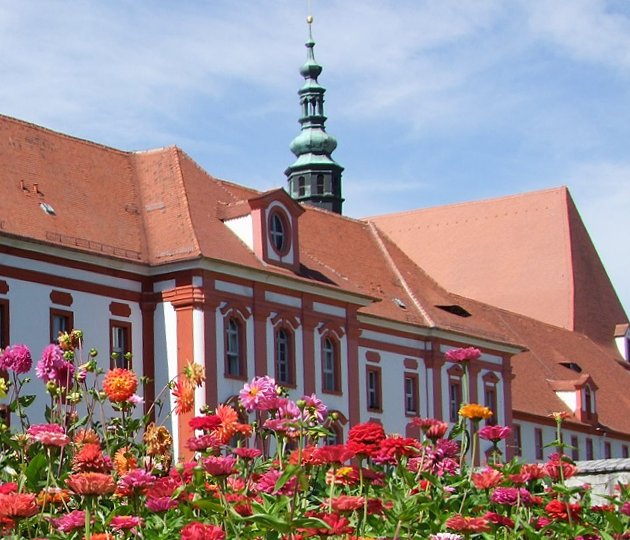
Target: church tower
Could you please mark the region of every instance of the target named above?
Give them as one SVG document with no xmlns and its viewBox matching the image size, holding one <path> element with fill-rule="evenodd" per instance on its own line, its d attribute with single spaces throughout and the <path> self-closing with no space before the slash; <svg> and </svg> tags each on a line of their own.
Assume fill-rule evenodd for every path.
<svg viewBox="0 0 630 540">
<path fill-rule="evenodd" d="M 300 100 L 301 114 L 299 121 L 302 130 L 291 143 L 290 148 L 297 160 L 285 170 L 288 181 L 289 195 L 299 202 L 304 202 L 334 212 L 341 214 L 343 201 L 341 193 L 341 179 L 343 168 L 331 156 L 337 145 L 336 139 L 325 132 L 324 97 L 325 89 L 317 82 L 323 68 L 316 62 L 313 51 L 315 43 L 312 37 L 311 25 L 314 19 L 310 15 L 307 19 L 309 30 L 309 40 L 305 43 L 307 50 L 307 59 L 299 71 L 306 81 L 298 92 Z"/>
</svg>

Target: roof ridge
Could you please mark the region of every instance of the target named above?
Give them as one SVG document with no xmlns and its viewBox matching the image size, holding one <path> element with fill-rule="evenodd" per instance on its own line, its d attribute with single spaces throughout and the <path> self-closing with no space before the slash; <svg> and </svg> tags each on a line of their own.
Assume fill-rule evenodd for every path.
<svg viewBox="0 0 630 540">
<path fill-rule="evenodd" d="M 10 122 L 34 129 L 65 139 L 85 144 L 124 155 L 132 155 L 134 152 L 122 150 L 117 148 L 100 143 L 87 139 L 67 134 L 42 126 L 33 122 L 30 122 L 5 115 L 0 113 L 0 119 L 6 120 Z"/>
<path fill-rule="evenodd" d="M 176 171 L 175 175 L 177 178 L 184 195 L 183 203 L 186 207 L 186 217 L 191 233 L 192 238 L 198 253 L 201 252 L 200 244 L 198 239 L 196 230 L 191 216 L 190 207 L 188 199 L 188 193 L 184 179 L 183 170 L 182 172 L 180 157 L 182 152 L 178 147 L 174 146 L 169 148 L 169 153 L 173 154 L 174 156 Z M 191 161 L 195 161 L 191 159 Z"/>
<path fill-rule="evenodd" d="M 404 211 L 370 216 L 365 217 L 360 219 L 367 221 L 376 220 L 382 218 L 396 217 L 415 214 L 421 212 L 439 209 L 444 209 L 485 204 L 490 202 L 505 201 L 522 197 L 540 195 L 545 193 L 560 192 L 568 192 L 568 187 L 564 185 L 560 186 L 508 195 L 487 198 L 470 201 L 466 201 L 440 205 L 412 209 Z"/>
<path fill-rule="evenodd" d="M 425 320 L 430 328 L 436 326 L 435 322 L 424 308 L 419 300 L 396 265 L 379 234 L 378 230 L 372 222 L 367 222 L 369 228 L 377 243 L 379 249 L 385 258 L 387 263 L 396 275 L 405 291 L 411 299 L 414 305 L 420 314 Z"/>
</svg>

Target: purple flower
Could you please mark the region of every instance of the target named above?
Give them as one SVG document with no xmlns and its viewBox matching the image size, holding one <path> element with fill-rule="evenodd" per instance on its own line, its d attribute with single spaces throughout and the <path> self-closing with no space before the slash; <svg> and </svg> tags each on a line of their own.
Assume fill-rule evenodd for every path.
<svg viewBox="0 0 630 540">
<path fill-rule="evenodd" d="M 153 512 L 164 512 L 169 510 L 178 506 L 178 501 L 170 497 L 166 496 L 153 497 L 149 496 L 146 501 L 147 508 Z"/>
<path fill-rule="evenodd" d="M 458 363 L 462 363 L 470 361 L 479 359 L 481 355 L 481 351 L 479 349 L 472 347 L 465 348 L 452 349 L 445 353 L 445 358 L 449 361 Z"/>
<path fill-rule="evenodd" d="M 497 487 L 493 492 L 491 496 L 491 501 L 498 504 L 503 504 L 511 506 L 516 506 L 517 504 L 530 505 L 533 501 L 530 492 L 524 488 L 506 487 Z"/>
<path fill-rule="evenodd" d="M 41 358 L 36 367 L 36 376 L 45 382 L 54 382 L 59 386 L 64 387 L 68 387 L 73 377 L 75 369 L 74 365 L 70 362 L 66 361 L 63 356 L 63 352 L 59 346 L 54 344 L 50 344 L 43 351 Z"/>
<path fill-rule="evenodd" d="M 31 369 L 32 363 L 32 359 L 30 351 L 26 345 L 20 344 L 16 344 L 6 348 L 0 358 L 0 369 L 8 371 L 11 370 L 18 374 L 22 374 L 27 372 Z"/>
<path fill-rule="evenodd" d="M 83 528 L 85 525 L 85 512 L 81 510 L 73 510 L 73 511 L 58 518 L 51 519 L 53 526 L 58 530 L 65 533 L 71 532 L 77 529 Z"/>
<path fill-rule="evenodd" d="M 117 486 L 120 491 L 126 495 L 142 493 L 146 492 L 147 488 L 151 487 L 157 478 L 143 469 L 134 469 L 119 479 Z"/>
</svg>

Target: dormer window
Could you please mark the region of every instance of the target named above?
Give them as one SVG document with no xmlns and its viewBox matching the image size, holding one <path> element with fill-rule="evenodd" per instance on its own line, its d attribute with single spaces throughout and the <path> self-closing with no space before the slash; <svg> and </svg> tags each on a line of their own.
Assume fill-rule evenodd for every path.
<svg viewBox="0 0 630 540">
<path fill-rule="evenodd" d="M 271 212 L 269 232 L 272 246 L 280 255 L 284 254 L 288 251 L 289 239 L 287 228 L 285 224 L 286 222 L 285 218 L 277 211 Z"/>
</svg>

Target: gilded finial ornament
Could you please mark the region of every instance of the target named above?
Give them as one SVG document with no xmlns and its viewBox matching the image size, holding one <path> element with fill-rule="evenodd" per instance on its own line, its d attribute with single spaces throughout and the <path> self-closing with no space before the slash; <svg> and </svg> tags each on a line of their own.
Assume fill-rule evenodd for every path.
<svg viewBox="0 0 630 540">
<path fill-rule="evenodd" d="M 313 23 L 313 17 L 312 15 L 308 15 L 306 19 L 306 20 L 309 25 Z"/>
</svg>

